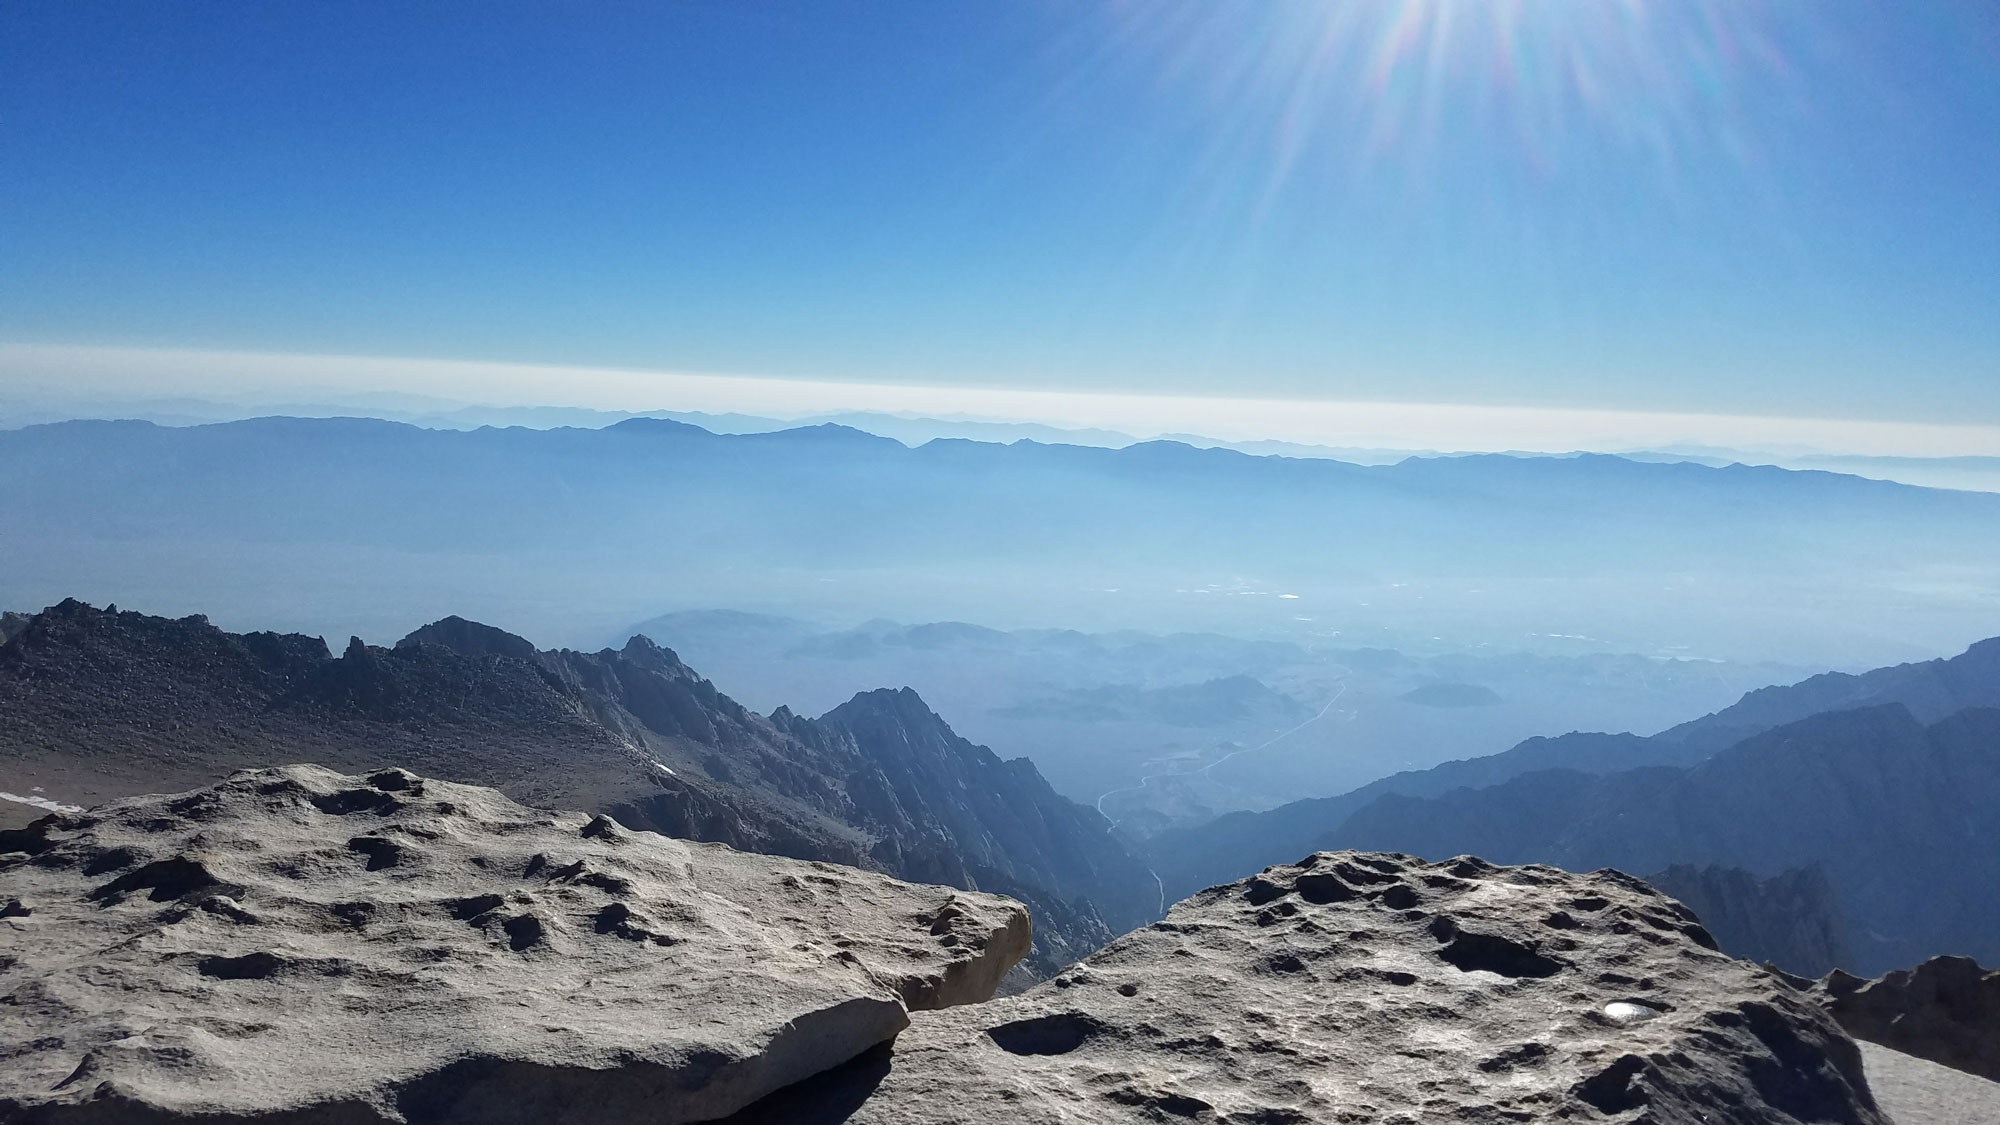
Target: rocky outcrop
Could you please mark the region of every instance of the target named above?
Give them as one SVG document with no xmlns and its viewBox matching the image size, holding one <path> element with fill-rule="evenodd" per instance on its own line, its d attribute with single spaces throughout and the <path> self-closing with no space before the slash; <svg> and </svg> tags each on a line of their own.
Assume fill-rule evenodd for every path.
<svg viewBox="0 0 2000 1125">
<path fill-rule="evenodd" d="M 1694 910 L 1725 952 L 1739 958 L 1774 965 L 1796 975 L 1815 978 L 1854 962 L 1843 936 L 1845 928 L 1832 887 L 1819 865 L 1790 870 L 1763 881 L 1741 868 L 1679 864 L 1647 877 L 1645 881 Z"/>
<path fill-rule="evenodd" d="M 756 715 L 645 637 L 600 652 L 538 651 L 527 640 L 476 622 L 447 617 L 384 649 L 351 639 L 337 659 L 318 637 L 226 633 L 199 617 L 169 620 L 69 601 L 38 614 L 14 641 L 0 647 L 0 789 L 80 804 L 212 783 L 233 770 L 308 760 L 353 773 L 399 764 L 427 776 L 494 787 L 530 805 L 610 813 L 625 825 L 747 850 L 870 868 L 903 878 L 1016 895 L 1037 911 L 1038 947 L 1030 962 L 1043 975 L 1107 942 L 1114 933 L 1157 917 L 1158 886 L 1095 811 L 1056 794 L 1026 759 L 1007 761 L 958 737 L 910 691 L 867 693 L 822 719 Z M 36 813 L 0 808 L 17 825 Z"/>
<path fill-rule="evenodd" d="M 397 642 L 396 649 L 406 649 L 425 644 L 435 644 L 467 656 L 478 657 L 488 656 L 507 657 L 525 661 L 534 661 L 538 653 L 532 643 L 523 638 L 495 627 L 453 615 L 416 629 Z"/>
<path fill-rule="evenodd" d="M 1468 857 L 1432 864 L 1393 854 L 1325 853 L 1202 893 L 1027 994 L 917 1017 L 894 1045 L 752 1108 L 770 1121 L 850 1121 L 857 1125 L 1205 1121 L 1228 1123 L 1598 1121 L 1751 1125 L 1888 1125 L 1867 1091 L 1857 1047 L 1807 994 L 1776 974 L 1721 954 L 1689 911 L 1640 882 L 1611 871 L 1579 876 L 1546 867 L 1499 868 Z"/>
<path fill-rule="evenodd" d="M 1014 902 L 822 864 L 762 857 L 623 829 L 606 817 L 533 811 L 487 789 L 430 781 L 393 768 L 363 778 L 302 766 L 239 773 L 220 785 L 178 796 L 137 798 L 3 835 L 0 874 L 0 1118 L 20 1122 L 281 1121 L 291 1124 L 696 1121 L 722 1117 L 766 1094 L 852 1058 L 904 1030 L 909 1012 L 985 999 L 1030 943 L 1027 913 Z"/>
<path fill-rule="evenodd" d="M 1995 1081 L 2000 1081 L 2000 970 L 1985 970 L 1969 957 L 1934 957 L 1913 969 L 1892 972 L 1873 980 L 1863 980 L 1843 972 L 1830 973 L 1819 985 L 1819 995 L 1835 1018 L 1854 1037 Z"/>
<path fill-rule="evenodd" d="M 1155 920 L 1160 914 L 1159 888 L 1146 867 L 1123 850 L 1103 847 L 1104 818 L 1060 796 L 1025 757 L 1009 761 L 960 737 L 910 689 L 864 692 L 811 724 L 787 723 L 802 740 L 840 747 L 867 765 L 870 784 L 848 787 L 871 820 L 917 822 L 924 831 L 902 834 L 906 838 L 946 838 L 983 887 L 995 881 L 1018 887 L 1050 886 L 1084 893 L 1115 934 Z M 1075 950 L 1079 957 L 1103 942 Z"/>
<path fill-rule="evenodd" d="M 1146 852 L 1165 883 L 1168 899 L 1176 900 L 1204 888 L 1313 850 L 1321 839 L 1359 811 L 1383 797 L 1436 797 L 1459 789 L 1493 787 L 1525 774 L 1554 769 L 1600 774 L 1660 763 L 1691 764 L 1707 756 L 1706 750 L 1689 757 L 1683 747 L 1629 734 L 1570 733 L 1559 737 L 1527 739 L 1506 752 L 1476 758 L 1444 762 L 1428 769 L 1401 772 L 1340 795 L 1305 799 L 1260 812 L 1235 812 L 1196 826 L 1165 831 L 1145 841 Z"/>
</svg>

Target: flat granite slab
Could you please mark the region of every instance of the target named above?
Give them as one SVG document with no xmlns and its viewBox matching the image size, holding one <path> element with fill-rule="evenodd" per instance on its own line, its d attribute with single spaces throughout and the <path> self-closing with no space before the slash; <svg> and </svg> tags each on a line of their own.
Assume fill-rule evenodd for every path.
<svg viewBox="0 0 2000 1125">
<path fill-rule="evenodd" d="M 627 831 L 606 818 L 530 810 L 487 788 L 441 783 L 392 769 L 361 777 L 299 766 L 244 772 L 192 794 L 134 798 L 0 835 L 0 1120 L 13 1122 L 258 1121 L 292 1124 L 683 1122 L 720 1118 L 768 1093 L 853 1058 L 906 1028 L 911 1011 L 986 999 L 1031 943 L 1027 911 L 1009 899 Z"/>
<path fill-rule="evenodd" d="M 1868 1080 L 1879 1105 L 1897 1125 L 1995 1125 L 2000 1122 L 2000 1083 L 1865 1041 L 1858 1041 Z"/>
</svg>

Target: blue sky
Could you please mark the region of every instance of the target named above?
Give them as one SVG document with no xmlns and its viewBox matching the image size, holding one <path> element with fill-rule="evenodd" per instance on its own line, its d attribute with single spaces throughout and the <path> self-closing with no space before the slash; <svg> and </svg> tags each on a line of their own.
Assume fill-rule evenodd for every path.
<svg viewBox="0 0 2000 1125">
<path fill-rule="evenodd" d="M 908 3 L 105 3 L 14 0 L 0 10 L 0 343 L 412 357 L 960 386 L 2000 423 L 2000 8 L 1986 2 L 1500 0 Z"/>
</svg>

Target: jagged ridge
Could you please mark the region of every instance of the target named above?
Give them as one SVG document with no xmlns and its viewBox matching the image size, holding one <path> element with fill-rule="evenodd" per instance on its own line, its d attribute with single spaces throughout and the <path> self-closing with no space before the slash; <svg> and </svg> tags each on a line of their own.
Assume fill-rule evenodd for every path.
<svg viewBox="0 0 2000 1125">
<path fill-rule="evenodd" d="M 958 737 L 912 693 L 868 693 L 820 719 L 757 715 L 726 697 L 665 649 L 637 636 L 620 650 L 539 652 L 523 638 L 454 617 L 426 626 L 389 649 L 351 641 L 337 659 L 319 638 L 260 633 L 230 634 L 197 617 L 174 620 L 96 609 L 71 600 L 35 616 L 0 651 L 0 733 L 5 786 L 25 792 L 34 784 L 73 804 L 204 784 L 234 769 L 308 760 L 355 773 L 398 764 L 428 775 L 493 786 L 532 805 L 606 810 L 630 826 L 767 853 L 848 864 L 966 888 L 1005 890 L 1034 906 L 1038 924 L 1037 966 L 1046 972 L 1151 918 L 1158 894 L 1148 873 L 1111 835 L 1101 816 L 1054 793 L 1026 761 L 1006 762 Z"/>
</svg>

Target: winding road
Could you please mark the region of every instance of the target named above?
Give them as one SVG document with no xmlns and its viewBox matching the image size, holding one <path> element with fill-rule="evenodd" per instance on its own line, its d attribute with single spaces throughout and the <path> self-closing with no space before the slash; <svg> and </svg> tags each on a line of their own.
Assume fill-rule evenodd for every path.
<svg viewBox="0 0 2000 1125">
<path fill-rule="evenodd" d="M 1214 768 L 1239 756 L 1259 752 L 1276 744 L 1324 718 L 1347 692 L 1347 682 L 1343 679 L 1337 683 L 1334 693 L 1315 714 L 1292 727 L 1255 746 L 1235 750 L 1197 769 L 1183 773 L 1160 773 L 1143 776 L 1136 785 L 1111 789 L 1102 794 L 1095 801 L 1096 811 L 1110 819 L 1103 809 L 1104 800 L 1119 793 L 1143 790 L 1152 780 L 1168 777 L 1188 777 L 1208 775 Z M 1148 866 L 1148 872 L 1155 880 L 1159 895 L 1158 912 L 1163 916 L 1166 908 L 1164 881 Z M 1119 822 L 1113 819 L 1111 825 L 1114 829 Z M 1341 668 L 1341 671 L 1352 674 L 1351 669 Z"/>
</svg>

